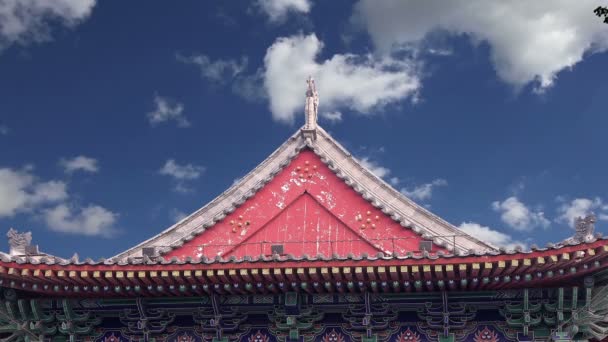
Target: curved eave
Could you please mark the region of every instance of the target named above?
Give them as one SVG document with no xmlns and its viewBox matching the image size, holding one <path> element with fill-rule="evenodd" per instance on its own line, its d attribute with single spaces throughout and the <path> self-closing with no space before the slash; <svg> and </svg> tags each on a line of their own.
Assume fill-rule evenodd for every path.
<svg viewBox="0 0 608 342">
<path fill-rule="evenodd" d="M 488 253 L 481 255 L 440 255 L 356 257 L 324 257 L 292 258 L 288 256 L 263 257 L 246 260 L 190 260 L 186 261 L 168 260 L 123 263 L 103 262 L 33 263 L 26 260 L 0 260 L 0 285 L 28 292 L 59 296 L 110 297 L 203 295 L 212 293 L 227 294 L 237 294 L 300 291 L 315 293 L 354 291 L 369 291 L 392 292 L 453 290 L 462 291 L 471 291 L 544 286 L 548 287 L 577 282 L 583 277 L 607 269 L 608 255 L 608 240 L 599 240 L 594 242 L 518 253 Z"/>
</svg>

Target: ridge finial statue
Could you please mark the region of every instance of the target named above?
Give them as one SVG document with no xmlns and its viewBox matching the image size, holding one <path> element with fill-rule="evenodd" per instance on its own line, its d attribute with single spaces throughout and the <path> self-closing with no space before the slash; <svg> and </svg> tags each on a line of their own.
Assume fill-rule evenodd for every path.
<svg viewBox="0 0 608 342">
<path fill-rule="evenodd" d="M 31 245 L 32 233 L 30 232 L 19 233 L 18 231 L 11 227 L 7 233 L 10 250 L 10 255 L 24 255 L 26 247 Z"/>
<path fill-rule="evenodd" d="M 575 232 L 574 239 L 580 242 L 590 242 L 594 237 L 594 232 L 595 228 L 594 224 L 596 223 L 596 217 L 593 213 L 584 217 L 579 217 L 575 219 Z"/>
<path fill-rule="evenodd" d="M 318 111 L 319 99 L 314 80 L 310 75 L 306 81 L 308 86 L 306 93 L 305 114 L 305 123 L 304 130 L 309 131 L 315 131 L 317 124 L 317 119 Z"/>
<path fill-rule="evenodd" d="M 592 242 L 595 238 L 594 234 L 596 219 L 596 217 L 593 213 L 584 217 L 579 217 L 575 218 L 574 223 L 575 227 L 575 234 L 571 237 L 563 241 L 560 245 L 571 245 L 588 242 Z"/>
</svg>

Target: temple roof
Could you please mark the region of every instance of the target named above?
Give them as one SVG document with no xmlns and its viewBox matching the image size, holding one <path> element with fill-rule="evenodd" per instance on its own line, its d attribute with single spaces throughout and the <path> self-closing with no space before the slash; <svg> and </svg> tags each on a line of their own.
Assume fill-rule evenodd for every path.
<svg viewBox="0 0 608 342">
<path fill-rule="evenodd" d="M 403 254 L 414 249 L 414 244 L 424 240 L 432 242 L 434 249 L 459 253 L 471 250 L 479 252 L 497 250 L 494 246 L 469 235 L 408 198 L 375 175 L 317 124 L 317 115 L 319 99 L 313 79 L 309 77 L 305 106 L 305 124 L 265 160 L 239 181 L 206 205 L 159 234 L 113 257 L 117 261 L 132 257 L 143 257 L 143 251 L 153 249 L 155 254 L 184 258 L 188 256 L 225 256 L 229 253 L 262 254 L 269 254 L 263 246 L 254 253 L 249 247 L 238 248 L 240 244 L 267 241 L 266 235 L 271 234 L 270 242 L 284 242 L 289 238 L 308 243 L 316 241 L 317 246 L 313 254 L 320 253 L 319 240 L 323 240 L 332 245 L 330 254 L 336 252 L 330 240 L 357 241 L 336 251 L 345 255 L 348 248 L 368 253 L 380 251 L 389 254 L 396 253 Z M 298 201 L 295 209 L 284 208 L 277 202 L 278 208 L 264 207 L 265 215 L 258 220 L 268 224 L 279 217 L 291 217 L 295 214 L 301 218 L 297 223 L 292 219 L 285 223 L 282 232 L 267 227 L 263 239 L 257 233 L 263 228 L 261 222 L 253 222 L 251 229 L 239 229 L 239 235 L 229 235 L 230 231 L 236 232 L 235 227 L 227 227 L 226 220 L 232 225 L 250 224 L 249 220 L 240 222 L 246 212 L 240 208 L 246 205 L 253 209 L 264 200 L 259 193 L 268 190 L 275 196 L 279 192 L 286 193 L 292 182 L 303 189 L 296 194 L 303 196 L 315 192 L 311 184 L 324 182 L 327 177 L 338 181 L 307 198 L 290 198 Z M 307 163 L 314 161 L 322 165 L 314 165 L 327 171 L 307 174 L 310 179 L 298 179 L 296 170 L 286 170 L 294 160 Z M 373 234 L 362 231 L 367 226 L 363 221 L 360 225 L 348 218 L 352 213 L 358 221 L 365 220 L 375 228 L 376 224 L 371 222 L 364 212 L 378 220 L 379 229 Z M 310 232 L 301 233 L 314 217 L 324 219 L 316 235 Z M 342 211 L 338 212 L 324 202 L 325 196 L 333 196 L 335 201 L 343 206 Z M 277 189 L 276 178 L 287 173 L 295 173 L 295 178 L 283 180 L 282 190 Z M 298 210 L 312 204 L 318 216 L 296 214 Z M 323 230 L 333 227 L 343 235 L 324 234 Z M 276 241 L 272 239 L 278 233 L 285 233 L 284 241 Z M 392 237 L 390 249 L 387 241 L 379 241 L 382 235 Z M 333 193 L 345 184 L 351 188 L 347 191 Z M 310 251 L 309 245 L 304 245 L 300 255 Z M 393 221 L 392 225 L 382 221 L 385 217 Z M 367 207 L 361 204 L 361 199 L 367 202 Z M 200 254 L 193 249 L 195 242 Z M 225 248 L 211 248 L 223 244 Z M 400 225 L 402 229 L 396 229 L 395 225 Z M 215 233 L 205 233 L 213 229 Z M 402 243 L 395 245 L 396 239 Z M 210 250 L 217 254 L 209 255 Z M 409 245 L 403 242 L 408 239 Z M 345 207 L 351 207 L 349 212 Z"/>
<path fill-rule="evenodd" d="M 287 291 L 304 291 L 313 293 L 353 291 L 381 291 L 385 292 L 454 290 L 469 291 L 579 283 L 585 275 L 605 271 L 608 260 L 608 239 L 593 234 L 595 216 L 577 219 L 575 236 L 560 243 L 543 248 L 532 247 L 531 251 L 505 251 L 470 236 L 411 200 L 372 173 L 317 124 L 318 95 L 310 78 L 305 107 L 306 123 L 265 160 L 239 181 L 206 205 L 161 233 L 110 259 L 79 261 L 76 255 L 70 260 L 28 253 L 31 235 L 10 231 L 12 254 L 0 253 L 0 285 L 33 292 L 60 295 L 148 296 L 223 293 L 233 294 Z"/>
<path fill-rule="evenodd" d="M 310 150 L 341 180 L 377 209 L 405 228 L 410 230 L 425 239 L 431 240 L 437 245 L 451 251 L 456 247 L 456 254 L 471 250 L 478 251 L 487 251 L 496 250 L 495 247 L 466 234 L 459 229 L 408 198 L 378 177 L 365 167 L 322 128 L 317 125 L 314 129 L 314 138 L 304 127 L 293 135 L 265 160 L 235 184 L 206 205 L 159 234 L 117 255 L 113 259 L 120 260 L 130 257 L 141 257 L 143 248 L 156 247 L 161 254 L 166 254 L 182 246 L 216 225 L 236 210 L 248 200 L 252 198 L 284 169 L 304 150 Z"/>
<path fill-rule="evenodd" d="M 55 296 L 93 296 L 116 297 L 151 296 L 187 296 L 216 293 L 223 294 L 274 293 L 293 291 L 316 293 L 380 291 L 389 293 L 449 290 L 466 291 L 501 290 L 511 288 L 547 287 L 580 284 L 585 276 L 605 272 L 608 258 L 608 240 L 593 238 L 594 241 L 555 245 L 530 251 L 490 252 L 458 255 L 438 253 L 434 256 L 427 253 L 421 255 L 387 256 L 382 253 L 374 256 L 317 256 L 300 258 L 280 255 L 237 258 L 189 258 L 185 260 L 158 258 L 129 258 L 123 261 L 109 260 L 92 261 L 60 260 L 49 258 L 38 259 L 27 256 L 18 257 L 0 253 L 0 285 L 35 293 L 42 293 Z"/>
</svg>

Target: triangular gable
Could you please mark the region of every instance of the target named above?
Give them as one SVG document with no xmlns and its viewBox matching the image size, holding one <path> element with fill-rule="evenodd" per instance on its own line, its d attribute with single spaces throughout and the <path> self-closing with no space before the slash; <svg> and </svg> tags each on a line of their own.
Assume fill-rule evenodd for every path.
<svg viewBox="0 0 608 342">
<path fill-rule="evenodd" d="M 222 223 L 227 216 L 241 209 L 245 202 L 255 196 L 271 181 L 286 168 L 290 167 L 294 158 L 298 157 L 303 149 L 310 149 L 322 163 L 349 187 L 354 190 L 374 208 L 382 212 L 403 227 L 408 227 L 409 231 L 432 241 L 437 245 L 456 252 L 474 251 L 481 252 L 495 250 L 493 246 L 470 236 L 406 197 L 368 170 L 326 132 L 321 127 L 316 126 L 313 139 L 304 136 L 303 131 L 298 131 L 258 166 L 239 181 L 215 199 L 203 207 L 159 234 L 114 257 L 113 260 L 123 260 L 130 257 L 142 257 L 144 247 L 154 247 L 165 256 L 194 240 L 208 230 L 214 230 L 215 226 Z"/>
<path fill-rule="evenodd" d="M 373 206 L 332 172 L 312 150 L 304 149 L 286 167 L 252 197 L 214 226 L 183 245 L 166 254 L 165 257 L 203 257 L 212 258 L 216 256 L 228 257 L 233 256 L 239 258 L 261 254 L 271 255 L 271 245 L 282 245 L 284 253 L 296 256 L 324 254 L 352 255 L 359 256 L 363 253 L 374 254 L 381 252 L 389 254 L 396 253 L 403 255 L 408 252 L 418 252 L 422 237 L 397 222 Z M 440 250 L 435 245 L 435 251 Z"/>
</svg>

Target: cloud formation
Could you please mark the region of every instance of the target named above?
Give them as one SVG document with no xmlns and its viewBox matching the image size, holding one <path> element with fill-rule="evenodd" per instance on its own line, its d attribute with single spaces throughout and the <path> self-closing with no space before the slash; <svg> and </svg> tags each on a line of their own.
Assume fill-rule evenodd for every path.
<svg viewBox="0 0 608 342">
<path fill-rule="evenodd" d="M 66 182 L 55 180 L 43 181 L 31 173 L 31 169 L 16 170 L 8 168 L 0 168 L 0 217 L 11 217 L 20 213 L 29 213 L 36 217 L 41 217 L 49 229 L 56 231 L 75 234 L 108 236 L 115 231 L 114 225 L 118 215 L 98 205 L 91 204 L 84 207 L 75 204 L 71 204 Z"/>
<path fill-rule="evenodd" d="M 492 205 L 493 210 L 501 214 L 501 220 L 512 228 L 519 231 L 527 231 L 539 227 L 545 228 L 549 226 L 550 222 L 544 215 L 543 211 L 535 211 L 530 209 L 516 197 L 512 196 L 501 202 L 497 201 L 493 202 Z"/>
<path fill-rule="evenodd" d="M 519 88 L 533 82 L 537 90 L 542 91 L 553 84 L 559 72 L 571 68 L 581 61 L 586 54 L 608 50 L 608 32 L 601 21 L 593 20 L 591 10 L 597 6 L 597 2 L 592 0 L 539 0 L 533 1 L 519 0 L 507 1 L 457 0 L 446 3 L 441 0 L 418 1 L 414 0 L 361 0 L 357 3 L 353 20 L 367 30 L 378 50 L 383 54 L 406 48 L 410 49 L 419 47 L 430 33 L 442 32 L 452 35 L 466 35 L 474 44 L 487 43 L 490 49 L 491 60 L 498 75 L 505 82 Z"/>
<path fill-rule="evenodd" d="M 387 57 L 377 58 L 371 55 L 335 54 L 329 59 L 317 61 L 324 44 L 313 34 L 278 38 L 268 49 L 264 59 L 264 86 L 269 98 L 270 109 L 275 120 L 284 123 L 293 123 L 296 115 L 302 111 L 305 94 L 305 79 L 311 75 L 315 78 L 320 97 L 320 112 L 331 112 L 341 108 L 345 108 L 369 115 L 390 103 L 394 103 L 414 96 L 421 85 L 412 61 L 398 61 Z"/>
<path fill-rule="evenodd" d="M 205 169 L 204 167 L 192 164 L 187 164 L 181 165 L 177 163 L 174 159 L 169 159 L 159 171 L 160 174 L 170 176 L 178 180 L 191 180 L 199 178 Z"/>
<path fill-rule="evenodd" d="M 360 164 L 378 177 L 380 178 L 384 178 L 388 176 L 391 172 L 391 170 L 383 166 L 379 165 L 376 161 L 370 160 L 370 158 L 368 157 L 364 157 L 359 160 Z"/>
<path fill-rule="evenodd" d="M 257 0 L 256 5 L 261 11 L 267 15 L 270 22 L 279 23 L 284 21 L 290 12 L 295 13 L 309 13 L 312 6 L 310 0 Z"/>
<path fill-rule="evenodd" d="M 186 118 L 183 113 L 184 109 L 184 105 L 171 99 L 161 96 L 155 95 L 154 99 L 155 109 L 147 114 L 148 119 L 151 125 L 155 126 L 162 123 L 170 121 L 175 121 L 178 127 L 182 128 L 186 128 L 191 126 L 190 122 Z"/>
<path fill-rule="evenodd" d="M 187 186 L 187 181 L 191 181 L 199 178 L 205 171 L 205 167 L 189 163 L 181 165 L 177 163 L 174 159 L 168 159 L 163 166 L 159 171 L 159 174 L 169 176 L 175 180 L 175 185 L 173 190 L 180 193 L 189 193 L 193 191 L 192 187 Z"/>
<path fill-rule="evenodd" d="M 592 199 L 588 198 L 578 198 L 574 199 L 569 202 L 563 203 L 557 208 L 558 216 L 556 220 L 558 222 L 567 223 L 570 227 L 574 227 L 574 220 L 579 217 L 584 217 L 594 212 L 598 212 L 598 219 L 603 220 L 608 220 L 608 204 L 605 204 L 601 198 L 597 197 Z"/>
<path fill-rule="evenodd" d="M 342 121 L 342 113 L 339 111 L 331 111 L 329 112 L 321 112 L 320 111 L 319 116 L 324 119 L 331 123 L 337 123 Z"/>
<path fill-rule="evenodd" d="M 177 222 L 178 222 L 187 217 L 188 215 L 188 214 L 182 211 L 175 208 L 172 208 L 169 212 L 169 217 L 172 221 Z"/>
<path fill-rule="evenodd" d="M 14 43 L 25 45 L 31 42 L 41 42 L 51 40 L 51 23 L 58 23 L 68 27 L 73 27 L 89 17 L 96 3 L 95 0 L 2 0 L 0 3 L 0 51 Z"/>
<path fill-rule="evenodd" d="M 96 159 L 84 156 L 85 155 L 80 155 L 70 159 L 61 159 L 59 163 L 63 167 L 65 172 L 69 174 L 79 171 L 93 173 L 99 172 L 98 162 Z"/>
<path fill-rule="evenodd" d="M 177 54 L 176 59 L 182 63 L 194 65 L 200 70 L 201 77 L 208 80 L 220 83 L 226 83 L 240 74 L 247 68 L 248 62 L 247 57 L 243 56 L 240 61 L 233 59 L 222 59 L 212 60 L 207 56 L 203 54 L 197 54 L 189 56 L 185 56 L 181 54 Z"/>
<path fill-rule="evenodd" d="M 480 224 L 472 222 L 463 222 L 459 227 L 463 232 L 485 242 L 498 247 L 502 247 L 508 250 L 512 250 L 519 246 L 523 248 L 523 249 L 527 249 L 527 244 L 523 242 L 519 241 L 515 241 L 510 235 L 494 230 L 489 227 L 480 225 Z"/>
<path fill-rule="evenodd" d="M 47 181 L 41 181 L 28 170 L 16 170 L 8 168 L 0 168 L 0 217 L 11 217 L 20 212 L 32 211 L 42 205 L 65 200 L 68 196 L 66 183 L 57 180 Z"/>
<path fill-rule="evenodd" d="M 43 211 L 43 217 L 48 227 L 52 230 L 64 233 L 77 234 L 91 236 L 104 236 L 108 237 L 113 235 L 116 231 L 114 226 L 118 217 L 118 215 L 98 205 L 89 205 L 85 207 L 81 207 L 73 208 L 64 203 Z"/>
<path fill-rule="evenodd" d="M 435 188 L 448 185 L 447 180 L 439 178 L 432 181 L 433 182 L 423 184 L 416 186 L 411 189 L 403 188 L 399 191 L 406 196 L 414 200 L 422 201 L 431 199 L 433 192 Z"/>
</svg>

